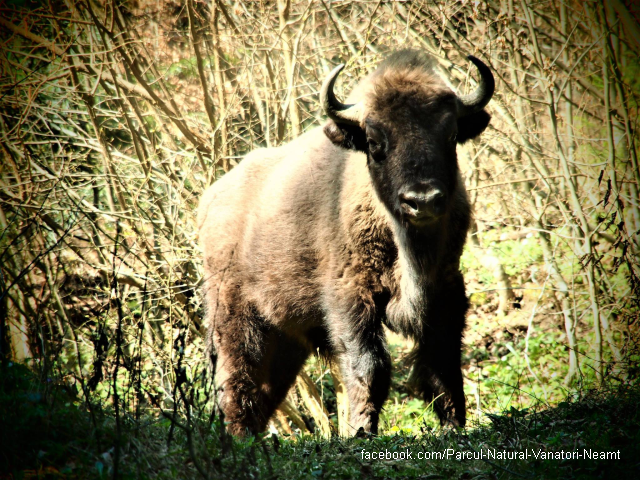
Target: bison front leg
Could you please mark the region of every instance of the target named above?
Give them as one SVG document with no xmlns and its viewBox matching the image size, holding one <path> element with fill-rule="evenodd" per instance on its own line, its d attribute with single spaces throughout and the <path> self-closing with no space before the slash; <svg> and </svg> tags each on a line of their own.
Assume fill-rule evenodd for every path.
<svg viewBox="0 0 640 480">
<path fill-rule="evenodd" d="M 389 393 L 391 373 L 391 363 L 381 324 L 376 328 L 351 329 L 341 334 L 338 343 L 339 347 L 335 349 L 349 400 L 350 411 L 349 420 L 349 431 L 354 435 L 361 427 L 366 432 L 377 433 L 380 410 Z"/>
<path fill-rule="evenodd" d="M 466 421 L 466 412 L 461 365 L 461 355 L 462 335 L 465 323 L 465 316 L 468 304 L 461 278 L 456 286 L 445 290 L 434 304 L 428 305 L 429 317 L 423 331 L 423 337 L 416 344 L 413 354 L 413 369 L 410 381 L 427 402 L 433 401 L 434 407 L 442 425 L 448 424 L 464 428 Z"/>
<path fill-rule="evenodd" d="M 411 375 L 410 382 L 427 402 L 432 402 L 442 425 L 449 424 L 454 426 L 465 427 L 466 413 L 463 385 L 463 380 L 460 363 L 460 350 L 459 343 L 442 335 L 436 335 L 434 331 L 434 337 L 417 345 L 414 354 L 414 367 Z"/>
</svg>

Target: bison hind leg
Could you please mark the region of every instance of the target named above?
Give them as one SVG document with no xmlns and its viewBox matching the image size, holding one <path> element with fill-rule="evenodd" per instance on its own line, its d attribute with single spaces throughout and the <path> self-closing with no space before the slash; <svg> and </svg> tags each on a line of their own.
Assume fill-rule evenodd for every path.
<svg viewBox="0 0 640 480">
<path fill-rule="evenodd" d="M 275 327 L 266 324 L 261 317 L 255 316 L 233 324 L 234 328 L 218 329 L 218 333 L 214 335 L 214 341 L 218 355 L 216 376 L 221 393 L 219 406 L 225 416 L 229 432 L 236 436 L 253 435 L 264 431 L 270 418 L 283 400 L 309 354 L 307 348 Z"/>
</svg>

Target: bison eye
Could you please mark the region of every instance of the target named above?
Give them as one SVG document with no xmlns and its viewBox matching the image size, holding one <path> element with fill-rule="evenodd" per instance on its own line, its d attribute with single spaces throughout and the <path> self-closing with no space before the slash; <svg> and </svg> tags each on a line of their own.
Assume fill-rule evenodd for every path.
<svg viewBox="0 0 640 480">
<path fill-rule="evenodd" d="M 367 141 L 369 154 L 377 161 L 381 161 L 384 155 L 386 140 L 384 133 L 379 129 L 371 125 L 366 126 Z"/>
<path fill-rule="evenodd" d="M 368 140 L 368 144 L 369 152 L 373 155 L 379 154 L 382 148 L 382 147 L 380 143 L 373 139 L 369 138 Z"/>
<path fill-rule="evenodd" d="M 369 153 L 373 160 L 377 162 L 381 162 L 384 158 L 385 149 L 384 144 L 377 141 L 369 137 L 368 142 L 368 147 Z"/>
<path fill-rule="evenodd" d="M 457 132 L 454 132 L 450 135 L 449 140 L 451 143 L 455 143 L 457 139 Z"/>
</svg>

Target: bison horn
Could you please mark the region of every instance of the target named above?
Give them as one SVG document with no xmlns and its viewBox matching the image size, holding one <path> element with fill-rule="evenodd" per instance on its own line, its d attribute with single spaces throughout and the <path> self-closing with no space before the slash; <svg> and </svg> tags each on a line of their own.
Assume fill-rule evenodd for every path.
<svg viewBox="0 0 640 480">
<path fill-rule="evenodd" d="M 478 67 L 480 75 L 480 80 L 478 86 L 474 92 L 464 96 L 458 97 L 458 118 L 470 115 L 483 109 L 489 102 L 494 92 L 495 87 L 495 83 L 493 75 L 489 67 L 476 57 L 469 55 L 467 58 Z"/>
<path fill-rule="evenodd" d="M 330 72 L 323 83 L 320 94 L 320 99 L 321 105 L 326 115 L 337 123 L 353 125 L 359 125 L 360 121 L 360 104 L 351 105 L 343 104 L 337 100 L 333 91 L 335 82 L 339 74 L 344 67 L 344 64 L 340 64 Z"/>
</svg>

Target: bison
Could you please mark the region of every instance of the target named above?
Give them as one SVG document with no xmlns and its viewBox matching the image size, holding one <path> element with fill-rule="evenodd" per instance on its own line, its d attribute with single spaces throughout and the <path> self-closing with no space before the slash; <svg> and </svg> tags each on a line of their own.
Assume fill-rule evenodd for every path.
<svg viewBox="0 0 640 480">
<path fill-rule="evenodd" d="M 478 136 L 487 126 L 491 117 L 484 109 L 495 91 L 491 69 L 472 55 L 467 58 L 478 68 L 480 79 L 474 93 L 458 97 L 436 72 L 436 60 L 422 52 L 406 50 L 392 54 L 358 84 L 346 105 L 337 100 L 332 88 L 344 65 L 337 66 L 324 81 L 319 100 L 329 120 L 281 147 L 254 150 L 203 194 L 198 213 L 199 236 L 203 250 L 208 355 L 216 366 L 220 406 L 232 435 L 255 434 L 263 430 L 288 391 L 312 351 L 338 362 L 349 398 L 351 429 L 377 433 L 379 414 L 390 389 L 391 364 L 383 326 L 413 339 L 411 380 L 417 392 L 433 404 L 442 424 L 465 426 L 465 403 L 461 365 L 461 342 L 468 303 L 459 262 L 470 221 L 470 207 L 457 162 L 456 145 Z"/>
</svg>

